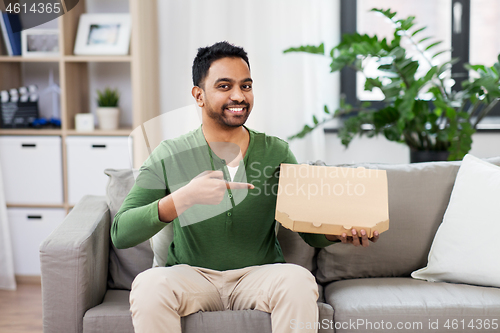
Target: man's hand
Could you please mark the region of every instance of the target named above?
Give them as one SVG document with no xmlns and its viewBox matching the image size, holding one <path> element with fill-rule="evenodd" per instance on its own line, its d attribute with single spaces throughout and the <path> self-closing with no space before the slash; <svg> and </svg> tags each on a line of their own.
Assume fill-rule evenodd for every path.
<svg viewBox="0 0 500 333">
<path fill-rule="evenodd" d="M 351 230 L 352 236 L 347 236 L 346 232 L 341 235 L 324 235 L 328 240 L 333 241 L 339 240 L 343 243 L 349 243 L 355 246 L 359 246 L 368 247 L 370 241 L 374 243 L 379 239 L 379 235 L 378 231 L 375 231 L 372 238 L 368 238 L 366 231 L 362 229 L 359 236 L 354 228 Z"/>
<path fill-rule="evenodd" d="M 189 182 L 186 186 L 190 194 L 191 204 L 203 204 L 216 205 L 220 203 L 223 199 L 227 189 L 235 190 L 236 189 L 253 189 L 255 186 L 249 183 L 227 182 L 224 180 L 222 171 L 219 170 L 215 171 L 206 171 L 201 173 Z"/>
<path fill-rule="evenodd" d="M 223 177 L 223 171 L 206 171 L 201 173 L 193 179 L 186 185 L 169 195 L 158 201 L 158 213 L 160 221 L 169 222 L 173 220 L 193 205 L 198 204 L 205 204 L 216 205 L 220 203 L 223 199 L 227 189 L 235 190 L 236 189 L 253 189 L 254 185 L 248 183 L 226 182 Z"/>
</svg>

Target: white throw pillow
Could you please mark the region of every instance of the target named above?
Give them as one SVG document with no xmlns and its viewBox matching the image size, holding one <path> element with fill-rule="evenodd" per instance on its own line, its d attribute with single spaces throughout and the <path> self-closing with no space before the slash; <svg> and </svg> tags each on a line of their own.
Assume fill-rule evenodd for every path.
<svg viewBox="0 0 500 333">
<path fill-rule="evenodd" d="M 465 155 L 457 175 L 448 206 L 441 224 L 436 234 L 429 254 L 427 267 L 415 271 L 410 275 L 414 278 L 435 282 L 444 282 L 463 283 L 484 286 L 500 287 L 500 242 L 498 238 L 500 234 L 500 167 L 481 160 L 471 155 Z"/>
<path fill-rule="evenodd" d="M 150 244 L 153 251 L 154 256 L 153 261 L 153 267 L 165 267 L 167 262 L 169 247 L 173 239 L 174 234 L 173 231 L 173 223 L 168 223 L 167 225 L 150 239 Z"/>
</svg>

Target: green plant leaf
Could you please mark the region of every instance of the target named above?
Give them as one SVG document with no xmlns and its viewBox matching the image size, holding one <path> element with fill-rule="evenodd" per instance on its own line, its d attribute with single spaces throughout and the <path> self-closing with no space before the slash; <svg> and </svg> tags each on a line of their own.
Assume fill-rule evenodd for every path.
<svg viewBox="0 0 500 333">
<path fill-rule="evenodd" d="M 326 114 L 330 114 L 330 112 L 327 106 L 328 105 L 324 105 L 324 111 Z"/>
<path fill-rule="evenodd" d="M 413 32 L 411 36 L 413 37 L 414 36 L 427 28 L 425 25 L 424 27 L 420 28 Z"/>
<path fill-rule="evenodd" d="M 442 41 L 438 41 L 436 42 L 431 44 L 425 48 L 426 51 L 442 43 Z"/>
<path fill-rule="evenodd" d="M 418 44 L 424 43 L 423 42 L 428 40 L 432 38 L 433 37 L 424 37 L 426 38 L 422 38 L 422 39 L 418 41 Z"/>
<path fill-rule="evenodd" d="M 433 59 L 442 54 L 448 52 L 450 52 L 450 50 L 443 50 L 441 51 L 440 51 L 434 54 L 431 58 Z"/>
<path fill-rule="evenodd" d="M 319 44 L 321 45 L 316 46 L 312 45 L 308 45 L 296 47 L 292 47 L 287 49 L 283 51 L 283 53 L 296 52 L 303 52 L 315 54 L 319 54 L 324 55 L 324 43 Z"/>
</svg>

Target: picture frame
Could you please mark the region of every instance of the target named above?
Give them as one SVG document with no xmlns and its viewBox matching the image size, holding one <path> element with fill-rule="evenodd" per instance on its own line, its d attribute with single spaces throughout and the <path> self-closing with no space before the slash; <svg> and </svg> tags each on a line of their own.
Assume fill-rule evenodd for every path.
<svg viewBox="0 0 500 333">
<path fill-rule="evenodd" d="M 21 31 L 21 53 L 23 57 L 56 57 L 60 55 L 59 38 L 59 33 L 58 29 L 29 29 Z"/>
<path fill-rule="evenodd" d="M 80 16 L 74 51 L 74 55 L 125 55 L 129 54 L 129 50 L 131 29 L 131 21 L 130 14 L 83 14 Z"/>
</svg>

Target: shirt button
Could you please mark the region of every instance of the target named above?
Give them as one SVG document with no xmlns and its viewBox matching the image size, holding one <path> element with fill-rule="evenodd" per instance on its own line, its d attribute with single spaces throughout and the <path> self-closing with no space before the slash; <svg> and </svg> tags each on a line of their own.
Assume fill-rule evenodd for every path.
<svg viewBox="0 0 500 333">
<path fill-rule="evenodd" d="M 223 158 L 221 161 L 224 165 L 226 162 Z"/>
<path fill-rule="evenodd" d="M 229 194 L 228 197 L 231 198 L 233 197 L 232 194 Z"/>
<path fill-rule="evenodd" d="M 227 216 L 230 217 L 232 215 L 231 212 L 227 212 Z"/>
</svg>

